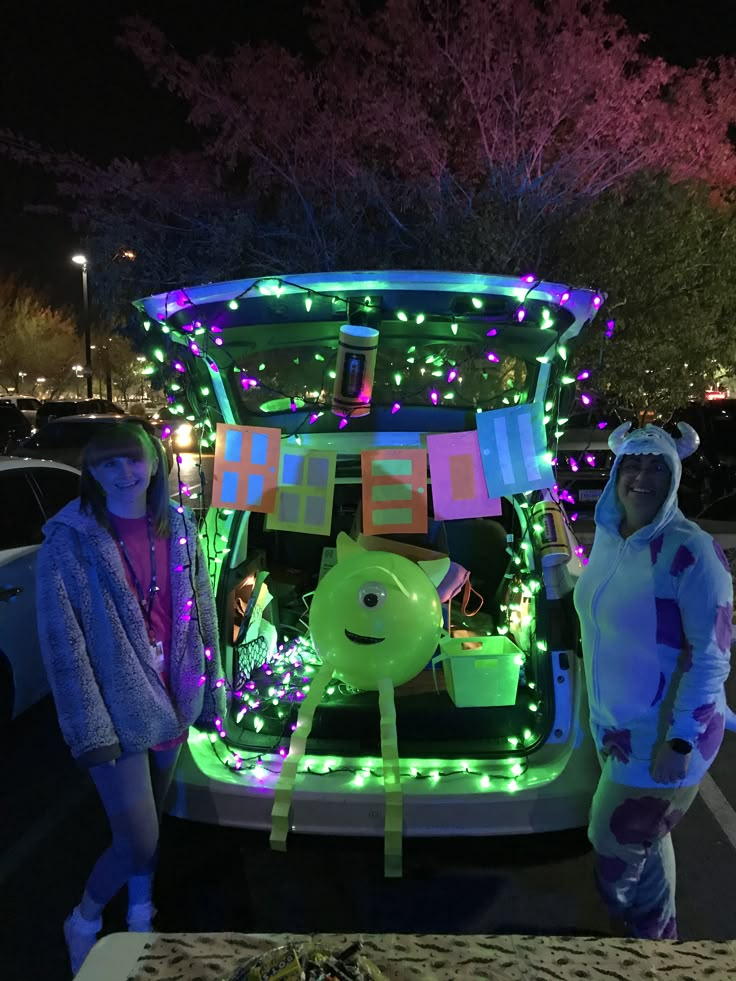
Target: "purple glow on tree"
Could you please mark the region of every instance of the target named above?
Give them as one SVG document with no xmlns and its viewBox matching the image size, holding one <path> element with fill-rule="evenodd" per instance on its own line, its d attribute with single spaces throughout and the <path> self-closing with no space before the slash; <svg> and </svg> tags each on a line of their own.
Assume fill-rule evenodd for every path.
<svg viewBox="0 0 736 981">
<path fill-rule="evenodd" d="M 608 423 L 604 421 L 597 423 L 597 427 L 600 431 L 608 427 Z"/>
<path fill-rule="evenodd" d="M 308 423 L 309 421 L 309 425 L 313 425 L 317 420 L 319 417 L 318 413 L 313 413 L 309 418 Z"/>
<path fill-rule="evenodd" d="M 570 298 L 570 292 L 568 291 L 564 291 L 560 299 L 560 305 L 564 305 Z"/>
<path fill-rule="evenodd" d="M 610 340 L 613 336 L 615 328 L 615 321 L 611 319 L 606 322 L 605 337 Z"/>
<path fill-rule="evenodd" d="M 448 373 L 447 378 L 447 382 L 450 383 L 457 378 L 458 373 L 456 369 L 452 368 Z"/>
<path fill-rule="evenodd" d="M 487 355 L 487 361 L 494 363 L 500 363 L 500 358 L 493 352 L 489 352 Z"/>
<path fill-rule="evenodd" d="M 430 399 L 435 407 L 438 403 L 439 399 L 439 393 L 435 390 L 430 391 Z"/>
<path fill-rule="evenodd" d="M 396 402 L 395 402 L 392 407 L 391 412 L 392 414 L 396 414 L 400 409 L 401 407 L 400 403 Z"/>
<path fill-rule="evenodd" d="M 522 281 L 528 284 L 533 284 L 538 278 L 532 274 L 528 274 L 522 277 Z"/>
<path fill-rule="evenodd" d="M 215 338 L 215 343 L 218 347 L 223 345 L 223 339 L 219 337 Z"/>
<path fill-rule="evenodd" d="M 596 457 L 592 454 L 586 454 L 585 459 L 590 467 L 595 467 L 596 461 Z"/>
<path fill-rule="evenodd" d="M 344 416 L 340 421 L 339 425 L 339 429 L 341 430 L 345 428 L 348 424 L 348 419 Z"/>
<path fill-rule="evenodd" d="M 185 373 L 186 369 L 184 365 L 179 361 L 175 361 L 172 366 L 175 370 L 181 373 Z"/>
<path fill-rule="evenodd" d="M 583 405 L 588 406 L 592 404 L 592 398 L 584 392 L 581 396 L 581 401 Z"/>
<path fill-rule="evenodd" d="M 486 336 L 489 337 L 496 336 L 497 334 L 497 329 L 493 328 L 491 328 L 491 329 L 487 331 Z"/>
<path fill-rule="evenodd" d="M 573 473 L 577 473 L 579 470 L 579 466 L 577 462 L 574 458 L 570 457 L 569 456 L 568 461 L 570 468 Z"/>
<path fill-rule="evenodd" d="M 199 356 L 201 353 L 199 346 L 194 342 L 192 341 L 189 345 L 190 350 L 195 356 Z"/>
<path fill-rule="evenodd" d="M 523 322 L 526 316 L 526 310 L 522 307 L 516 311 L 516 318 L 519 323 Z"/>
<path fill-rule="evenodd" d="M 590 371 L 586 369 L 580 372 L 577 376 L 576 380 L 580 381 L 587 380 L 590 376 Z"/>
</svg>

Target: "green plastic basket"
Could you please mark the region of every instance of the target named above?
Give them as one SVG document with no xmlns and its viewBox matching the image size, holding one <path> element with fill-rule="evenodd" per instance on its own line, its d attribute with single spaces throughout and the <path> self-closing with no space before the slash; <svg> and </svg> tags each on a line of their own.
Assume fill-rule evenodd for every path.
<svg viewBox="0 0 736 981">
<path fill-rule="evenodd" d="M 514 705 L 516 701 L 520 669 L 523 659 L 523 653 L 512 640 L 505 636 L 451 637 L 440 638 L 441 653 L 432 658 L 432 670 L 442 663 L 447 690 L 456 707 L 489 707 Z M 463 649 L 463 645 L 472 643 L 481 645 L 473 649 Z"/>
</svg>

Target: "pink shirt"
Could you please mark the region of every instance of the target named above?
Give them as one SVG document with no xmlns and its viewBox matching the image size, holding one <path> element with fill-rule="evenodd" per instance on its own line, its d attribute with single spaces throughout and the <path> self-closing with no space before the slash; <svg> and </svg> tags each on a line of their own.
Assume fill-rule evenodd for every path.
<svg viewBox="0 0 736 981">
<path fill-rule="evenodd" d="M 126 554 L 147 602 L 152 575 L 151 560 L 151 551 L 146 518 L 124 518 L 108 513 L 116 538 L 127 580 L 133 593 L 138 597 L 134 577 L 125 559 Z M 151 608 L 149 629 L 153 643 L 158 642 L 162 643 L 164 656 L 161 672 L 162 682 L 169 688 L 169 664 L 172 630 L 172 602 L 170 582 L 170 554 L 169 539 L 160 537 L 154 533 L 154 539 L 157 591 Z M 151 748 L 155 750 L 169 749 L 186 741 L 187 735 L 186 731 L 179 737 Z M 124 551 L 119 545 L 120 538 L 125 546 Z"/>
</svg>

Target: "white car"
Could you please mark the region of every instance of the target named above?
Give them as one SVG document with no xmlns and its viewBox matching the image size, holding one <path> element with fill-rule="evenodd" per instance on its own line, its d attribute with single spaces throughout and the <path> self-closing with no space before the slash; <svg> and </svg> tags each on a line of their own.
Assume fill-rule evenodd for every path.
<svg viewBox="0 0 736 981">
<path fill-rule="evenodd" d="M 307 600 L 333 558 L 340 531 L 356 537 L 365 527 L 361 453 L 382 448 L 425 449 L 428 435 L 475 433 L 477 413 L 521 448 L 514 459 L 528 478 L 555 444 L 560 393 L 575 384 L 566 360 L 604 302 L 601 293 L 531 278 L 432 271 L 379 271 L 313 274 L 207 284 L 142 299 L 135 303 L 178 373 L 171 398 L 183 387 L 201 395 L 199 424 L 232 423 L 250 428 L 254 465 L 275 468 L 262 453 L 265 438 L 281 447 L 337 454 L 332 517 L 313 534 L 303 524 L 271 531 L 261 512 L 210 507 L 201 535 L 217 597 L 225 674 L 235 693 L 222 738 L 193 731 L 178 766 L 171 813 L 190 819 L 268 831 L 275 788 L 311 672 L 290 667 L 310 654 Z M 571 576 L 582 569 L 571 529 L 549 501 L 550 491 L 530 491 L 522 476 L 510 487 L 504 450 L 497 451 L 504 486 L 500 514 L 430 521 L 427 535 L 408 535 L 412 543 L 444 553 L 467 570 L 486 603 L 467 629 L 491 640 L 482 648 L 502 651 L 497 661 L 469 647 L 466 663 L 474 678 L 460 695 L 452 672 L 423 670 L 395 693 L 404 810 L 403 831 L 408 836 L 497 835 L 549 831 L 585 825 L 598 771 L 588 727 L 583 669 L 571 593 L 548 583 L 542 559 L 549 554 L 546 525 L 530 517 L 535 503 L 556 514 L 556 532 Z M 291 829 L 307 834 L 383 835 L 385 808 L 378 699 L 375 691 L 358 691 L 336 681 L 319 704 L 295 781 L 290 816 Z M 520 431 L 533 416 L 546 430 L 531 443 Z M 517 665 L 512 689 L 500 695 L 499 673 Z M 335 617 L 342 617 L 357 592 L 334 603 Z M 462 499 L 469 485 L 458 477 L 455 491 Z M 350 642 L 359 639 L 346 621 L 344 633 Z M 454 626 L 462 603 L 460 597 L 452 605 Z M 285 485 L 303 479 L 283 472 Z"/>
<path fill-rule="evenodd" d="M 41 406 L 41 401 L 33 396 L 4 395 L 0 398 L 0 402 L 8 403 L 14 405 L 22 412 L 24 416 L 31 424 L 34 428 L 36 424 L 38 410 Z"/>
<path fill-rule="evenodd" d="M 16 717 L 49 692 L 49 687 L 40 652 L 36 624 L 36 591 L 35 578 L 37 553 L 43 538 L 42 525 L 79 493 L 79 471 L 67 465 L 39 460 L 0 458 L 0 625 L 0 724 Z"/>
</svg>

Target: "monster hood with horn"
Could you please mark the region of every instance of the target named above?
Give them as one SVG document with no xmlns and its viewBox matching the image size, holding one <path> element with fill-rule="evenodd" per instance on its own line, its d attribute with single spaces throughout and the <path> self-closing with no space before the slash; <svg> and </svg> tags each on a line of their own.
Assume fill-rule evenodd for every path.
<svg viewBox="0 0 736 981">
<path fill-rule="evenodd" d="M 672 475 L 672 479 L 668 495 L 654 521 L 636 534 L 639 540 L 654 538 L 678 510 L 677 495 L 682 471 L 681 462 L 698 448 L 700 440 L 694 429 L 686 423 L 678 423 L 681 437 L 677 440 L 659 426 L 648 424 L 643 428 L 630 431 L 631 423 L 627 422 L 614 429 L 609 438 L 609 445 L 615 456 L 609 480 L 596 508 L 595 517 L 597 527 L 603 527 L 617 533 L 621 518 L 621 510 L 616 491 L 617 474 L 621 459 L 626 455 L 656 454 L 665 458 Z"/>
<path fill-rule="evenodd" d="M 615 456 L 610 478 L 596 509 L 596 533 L 589 561 L 575 588 L 575 605 L 580 618 L 592 732 L 598 749 L 610 759 L 611 779 L 628 786 L 653 787 L 650 764 L 663 741 L 684 740 L 693 748 L 685 784 L 698 784 L 715 757 L 722 738 L 726 708 L 724 684 L 729 672 L 733 591 L 729 567 L 724 554 L 713 538 L 684 516 L 676 504 L 682 460 L 696 450 L 699 440 L 693 428 L 681 423 L 679 440 L 653 424 L 630 432 L 628 422 L 613 432 L 608 442 Z M 658 454 L 666 460 L 672 476 L 667 497 L 652 521 L 625 539 L 620 532 L 622 510 L 615 487 L 621 459 L 630 454 Z"/>
</svg>

